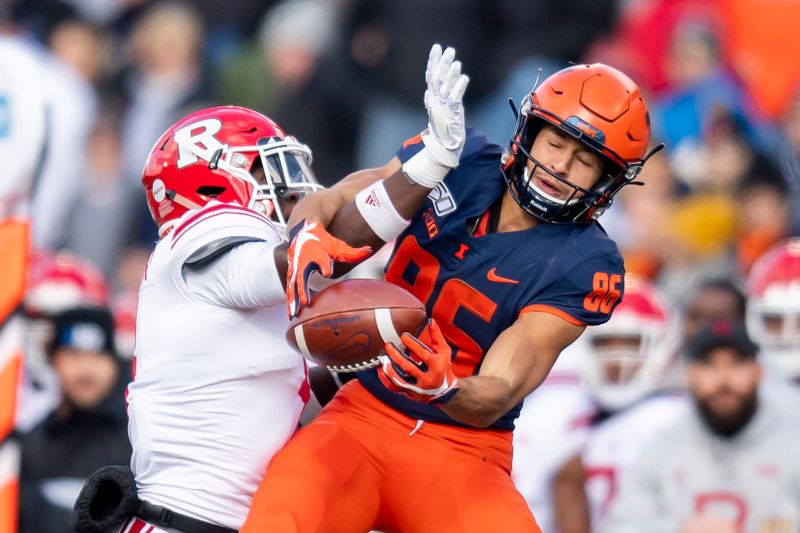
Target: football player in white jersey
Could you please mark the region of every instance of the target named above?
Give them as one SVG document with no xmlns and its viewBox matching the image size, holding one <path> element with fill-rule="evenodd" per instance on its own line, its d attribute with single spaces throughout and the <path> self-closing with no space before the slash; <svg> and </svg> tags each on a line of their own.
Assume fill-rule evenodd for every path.
<svg viewBox="0 0 800 533">
<path fill-rule="evenodd" d="M 332 276 L 334 262 L 355 263 L 371 254 L 370 247 L 354 248 L 328 234 L 320 225 L 302 220 L 292 232 L 292 246 L 286 242 L 286 222 L 298 198 L 319 187 L 310 168 L 311 152 L 270 119 L 249 109 L 228 106 L 205 109 L 191 114 L 170 127 L 155 144 L 144 167 L 142 179 L 150 212 L 159 229 L 160 239 L 149 260 L 139 291 L 133 383 L 128 387 L 129 434 L 133 448 L 131 469 L 136 483 L 118 468 L 90 479 L 76 505 L 76 530 L 92 531 L 114 519 L 130 516 L 120 530 L 129 533 L 161 531 L 192 533 L 224 533 L 237 530 L 244 521 L 250 502 L 272 456 L 292 436 L 309 395 L 306 364 L 284 339 L 287 324 L 285 280 L 294 273 L 292 297 L 306 305 L 310 298 L 309 279 L 313 272 Z M 373 234 L 374 229 L 347 194 L 364 187 L 361 181 L 385 178 L 385 194 L 398 221 L 428 192 L 407 181 L 400 169 L 369 169 L 349 175 L 323 208 L 347 211 L 336 222 L 350 231 Z M 107 513 L 95 513 L 91 501 L 102 487 L 103 475 L 123 489 L 123 501 Z"/>
<path fill-rule="evenodd" d="M 562 532 L 593 530 L 600 524 L 616 492 L 618 478 L 643 449 L 651 437 L 683 411 L 686 403 L 682 395 L 669 394 L 647 397 L 667 386 L 665 381 L 676 360 L 679 348 L 677 325 L 673 313 L 664 298 L 648 282 L 629 275 L 625 279 L 626 289 L 625 297 L 606 324 L 587 329 L 578 343 L 584 346 L 584 356 L 579 371 L 582 381 L 598 408 L 593 420 L 584 447 L 563 463 L 555 476 L 556 483 L 553 488 L 556 523 L 561 525 Z M 570 500 L 558 496 L 580 490 L 584 484 L 590 511 L 581 524 Z M 578 485 L 570 492 L 563 485 L 570 483 Z"/>
<path fill-rule="evenodd" d="M 310 168 L 311 152 L 264 115 L 243 108 L 217 107 L 193 113 L 172 126 L 156 143 L 144 167 L 142 179 L 151 213 L 161 236 L 149 260 L 140 289 L 137 316 L 134 379 L 128 390 L 129 434 L 134 451 L 131 462 L 140 499 L 148 503 L 137 514 L 148 523 L 189 531 L 198 526 L 184 520 L 164 520 L 162 510 L 233 530 L 241 525 L 253 494 L 272 455 L 290 438 L 309 394 L 304 361 L 284 341 L 286 318 L 283 280 L 285 269 L 285 221 L 294 201 L 318 186 Z"/>
<path fill-rule="evenodd" d="M 4 35 L 0 27 L 0 158 L 3 162 L 3 170 L 0 176 L 0 240 L 2 252 L 0 263 L 0 510 L 0 531 L 14 531 L 17 527 L 16 518 L 19 457 L 19 447 L 12 434 L 17 418 L 16 414 L 19 380 L 26 334 L 25 322 L 18 310 L 24 294 L 26 265 L 28 260 L 30 225 L 29 212 L 30 196 L 46 141 L 47 123 L 47 99 L 44 88 L 48 79 L 44 62 L 37 50 L 21 39 Z M 4 25 L 3 17 L 6 4 L 0 7 L 0 26 Z"/>
</svg>

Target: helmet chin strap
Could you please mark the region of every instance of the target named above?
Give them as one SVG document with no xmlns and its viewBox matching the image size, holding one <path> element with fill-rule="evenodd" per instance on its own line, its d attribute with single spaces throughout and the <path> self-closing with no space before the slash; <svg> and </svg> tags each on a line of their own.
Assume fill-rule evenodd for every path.
<svg viewBox="0 0 800 533">
<path fill-rule="evenodd" d="M 665 144 L 664 143 L 660 143 L 649 151 L 645 156 L 642 161 L 642 166 L 654 155 L 659 152 L 665 148 Z"/>
</svg>

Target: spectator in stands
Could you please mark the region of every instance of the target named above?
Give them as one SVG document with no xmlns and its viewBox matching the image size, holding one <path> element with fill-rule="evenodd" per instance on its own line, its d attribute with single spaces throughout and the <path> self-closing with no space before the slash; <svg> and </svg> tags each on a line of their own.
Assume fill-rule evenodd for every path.
<svg viewBox="0 0 800 533">
<path fill-rule="evenodd" d="M 689 291 L 682 308 L 681 325 L 681 337 L 684 345 L 690 341 L 702 328 L 713 320 L 720 319 L 744 321 L 746 310 L 747 300 L 743 290 L 732 278 L 714 277 L 702 281 Z"/>
<path fill-rule="evenodd" d="M 123 170 L 127 183 L 127 197 L 131 199 L 130 207 L 133 230 L 129 233 L 139 242 L 150 245 L 157 240 L 145 202 L 140 193 L 141 166 L 156 139 L 179 117 L 192 110 L 209 106 L 201 53 L 204 40 L 204 29 L 201 19 L 191 5 L 182 2 L 170 1 L 152 4 L 135 23 L 128 42 L 132 63 L 128 79 L 129 104 L 124 113 L 122 124 Z M 125 216 L 129 213 L 121 213 L 117 216 Z"/>
<path fill-rule="evenodd" d="M 621 481 L 619 494 L 613 505 L 603 531 L 612 533 L 627 532 L 733 533 L 743 531 L 797 531 L 800 526 L 800 454 L 796 453 L 800 430 L 777 404 L 758 392 L 763 370 L 757 358 L 758 347 L 750 340 L 742 322 L 718 319 L 705 326 L 692 340 L 685 351 L 687 358 L 686 379 L 694 407 L 692 416 L 683 418 L 654 438 L 646 453 Z"/>
<path fill-rule="evenodd" d="M 753 109 L 752 103 L 745 89 L 725 67 L 718 28 L 711 21 L 689 17 L 676 25 L 669 45 L 666 63 L 672 89 L 653 109 L 653 123 L 657 137 L 661 139 L 670 147 L 671 158 L 680 177 L 691 175 L 701 153 L 703 138 L 716 114 L 720 112 L 738 114 L 745 127 L 748 142 L 761 146 L 766 134 L 758 130 L 759 118 Z"/>
<path fill-rule="evenodd" d="M 738 270 L 743 275 L 747 274 L 756 260 L 781 240 L 789 236 L 791 229 L 791 191 L 789 185 L 781 174 L 779 168 L 766 159 L 759 159 L 750 169 L 747 174 L 737 186 L 736 197 L 738 216 L 738 226 L 736 247 Z"/>
<path fill-rule="evenodd" d="M 275 85 L 275 98 L 262 109 L 281 124 L 290 124 L 292 133 L 303 142 L 314 147 L 314 167 L 317 178 L 323 185 L 331 185 L 355 168 L 355 145 L 362 113 L 365 82 L 356 77 L 337 33 L 339 29 L 339 6 L 329 0 L 286 0 L 273 7 L 265 16 L 259 31 L 259 37 L 263 60 Z"/>
<path fill-rule="evenodd" d="M 131 449 L 128 441 L 123 389 L 130 377 L 122 368 L 115 349 L 113 321 L 110 311 L 105 308 L 73 308 L 54 317 L 54 333 L 48 349 L 48 357 L 57 375 L 61 389 L 61 402 L 46 418 L 23 437 L 20 483 L 20 533 L 62 533 L 70 530 L 68 526 L 73 503 L 86 479 L 100 467 L 110 464 L 130 464 Z"/>
<path fill-rule="evenodd" d="M 800 85 L 793 99 L 784 114 L 781 126 L 784 141 L 780 151 L 780 162 L 782 173 L 789 185 L 791 190 L 792 220 L 792 235 L 800 235 Z"/>
</svg>

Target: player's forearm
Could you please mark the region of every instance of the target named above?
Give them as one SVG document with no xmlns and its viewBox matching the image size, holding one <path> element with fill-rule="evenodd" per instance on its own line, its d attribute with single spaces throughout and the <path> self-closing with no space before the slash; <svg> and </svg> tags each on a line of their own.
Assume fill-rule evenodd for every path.
<svg viewBox="0 0 800 533">
<path fill-rule="evenodd" d="M 480 375 L 467 378 L 459 379 L 459 389 L 449 402 L 440 406 L 443 411 L 451 417 L 458 421 L 469 425 L 483 428 L 491 426 L 514 406 L 512 386 L 507 380 L 497 377 Z"/>
<path fill-rule="evenodd" d="M 498 337 L 483 360 L 479 375 L 459 379 L 459 391 L 441 408 L 450 416 L 464 423 L 481 427 L 490 426 L 543 383 L 560 353 L 580 335 L 585 327 L 573 325 L 551 314 L 535 312 L 524 314 Z"/>
<path fill-rule="evenodd" d="M 311 222 L 318 221 L 322 225 L 327 227 L 337 214 L 337 212 L 345 203 L 338 191 L 331 189 L 327 189 L 314 192 L 302 198 L 292 210 L 291 214 L 287 222 L 287 228 L 291 229 L 304 220 Z"/>
<path fill-rule="evenodd" d="M 375 231 L 359 210 L 354 199 L 342 207 L 328 227 L 329 232 L 353 246 L 361 246 L 368 245 L 376 249 L 383 245 L 386 241 L 377 235 Z M 397 168 L 392 174 L 383 180 L 383 186 L 397 214 L 405 220 L 409 220 L 416 212 L 429 193 L 430 189 L 419 185 L 408 179 L 401 169 Z"/>
</svg>

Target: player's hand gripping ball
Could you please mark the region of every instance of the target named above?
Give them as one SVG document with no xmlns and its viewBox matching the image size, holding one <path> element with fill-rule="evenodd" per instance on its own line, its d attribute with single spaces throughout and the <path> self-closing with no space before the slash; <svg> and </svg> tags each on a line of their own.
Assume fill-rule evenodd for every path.
<svg viewBox="0 0 800 533">
<path fill-rule="evenodd" d="M 424 330 L 417 337 L 405 332 L 401 337 L 402 345 L 386 344 L 386 355 L 381 357 L 381 368 L 378 372 L 379 378 L 388 389 L 416 401 L 424 403 L 446 403 L 455 395 L 459 386 L 458 380 L 452 368 L 452 349 L 435 321 L 431 319 Z"/>
<path fill-rule="evenodd" d="M 370 279 L 351 279 L 334 284 L 315 294 L 310 305 L 300 309 L 298 316 L 291 321 L 286 332 L 286 340 L 307 359 L 334 372 L 354 372 L 377 366 L 387 341 L 401 345 L 401 335 L 407 332 L 418 333 L 427 319 L 424 305 L 414 296 L 404 289 L 386 281 Z"/>
</svg>

